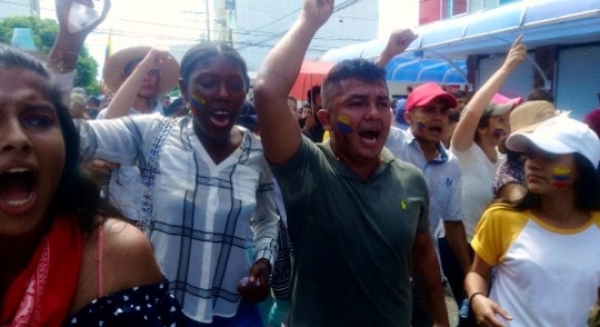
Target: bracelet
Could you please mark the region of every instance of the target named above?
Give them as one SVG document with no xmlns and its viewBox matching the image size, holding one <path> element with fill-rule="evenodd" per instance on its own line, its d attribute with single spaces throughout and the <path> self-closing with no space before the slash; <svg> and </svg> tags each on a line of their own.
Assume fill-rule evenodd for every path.
<svg viewBox="0 0 600 327">
<path fill-rule="evenodd" d="M 478 295 L 481 295 L 485 297 L 487 296 L 484 293 L 480 292 L 476 292 L 472 294 L 471 294 L 468 300 L 469 304 L 470 305 L 472 301 L 473 298 Z"/>
</svg>

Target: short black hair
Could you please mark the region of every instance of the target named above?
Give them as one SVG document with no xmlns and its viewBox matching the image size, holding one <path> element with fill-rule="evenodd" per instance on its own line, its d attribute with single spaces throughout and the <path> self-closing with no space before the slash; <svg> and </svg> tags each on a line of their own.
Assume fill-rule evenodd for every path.
<svg viewBox="0 0 600 327">
<path fill-rule="evenodd" d="M 321 85 L 315 85 L 311 87 L 307 93 L 307 99 L 310 104 L 313 104 L 313 100 L 316 99 L 316 95 L 320 95 L 321 91 Z"/>
<path fill-rule="evenodd" d="M 459 89 L 455 89 L 450 92 L 455 98 L 466 98 L 468 94 L 464 91 Z"/>
<path fill-rule="evenodd" d="M 87 100 L 88 102 L 89 103 L 93 105 L 94 107 L 98 108 L 100 105 L 100 101 L 97 97 L 93 96 L 89 96 Z"/>
<path fill-rule="evenodd" d="M 339 63 L 332 68 L 323 81 L 321 93 L 323 106 L 325 108 L 329 108 L 333 97 L 338 90 L 341 81 L 349 79 L 358 79 L 367 82 L 376 82 L 381 81 L 387 86 L 385 69 L 384 69 L 365 59 L 360 58 L 356 59 L 345 60 Z"/>
</svg>

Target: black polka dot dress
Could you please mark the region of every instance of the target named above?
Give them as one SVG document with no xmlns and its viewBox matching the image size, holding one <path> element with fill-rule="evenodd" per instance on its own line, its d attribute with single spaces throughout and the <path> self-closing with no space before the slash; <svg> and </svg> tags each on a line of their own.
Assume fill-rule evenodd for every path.
<svg viewBox="0 0 600 327">
<path fill-rule="evenodd" d="M 154 326 L 158 327 L 183 326 L 182 321 L 183 317 L 180 306 L 176 300 L 169 292 L 167 280 L 163 280 L 163 282 L 130 289 L 99 298 L 95 299 L 73 316 L 69 318 L 65 321 L 64 326 Z"/>
</svg>

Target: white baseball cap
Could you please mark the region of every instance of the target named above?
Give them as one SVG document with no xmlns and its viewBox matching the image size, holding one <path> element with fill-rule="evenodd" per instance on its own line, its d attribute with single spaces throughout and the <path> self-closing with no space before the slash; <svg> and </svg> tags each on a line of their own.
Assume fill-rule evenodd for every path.
<svg viewBox="0 0 600 327">
<path fill-rule="evenodd" d="M 596 134 L 585 124 L 576 120 L 562 115 L 560 115 L 543 122 L 531 132 L 518 132 L 508 137 L 506 142 L 506 146 L 509 150 L 517 152 L 525 152 L 532 145 L 546 152 L 554 154 L 562 154 L 579 153 L 591 163 L 593 167 L 597 168 L 600 162 L 600 140 Z"/>
</svg>

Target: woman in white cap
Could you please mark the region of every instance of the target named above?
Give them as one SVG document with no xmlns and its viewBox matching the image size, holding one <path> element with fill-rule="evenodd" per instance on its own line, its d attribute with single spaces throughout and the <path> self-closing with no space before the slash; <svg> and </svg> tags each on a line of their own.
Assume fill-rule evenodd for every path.
<svg viewBox="0 0 600 327">
<path fill-rule="evenodd" d="M 465 281 L 465 289 L 478 322 L 485 326 L 585 326 L 589 310 L 597 299 L 596 289 L 600 284 L 600 176 L 598 170 L 600 159 L 600 141 L 595 133 L 581 122 L 563 116 L 559 116 L 545 121 L 531 133 L 521 132 L 510 136 L 506 142 L 506 148 L 525 155 L 525 176 L 528 192 L 516 205 L 498 204 L 486 210 L 477 228 L 476 234 L 471 244 L 476 254 L 472 267 Z M 495 266 L 496 272 L 494 281 L 489 289 L 492 270 Z"/>
<path fill-rule="evenodd" d="M 495 177 L 493 190 L 495 198 L 499 201 L 511 201 L 520 199 L 526 192 L 526 187 L 524 177 L 524 161 L 521 154 L 510 151 L 505 147 L 507 137 L 501 139 L 498 148 L 499 152 L 506 154 L 507 160 L 501 164 Z M 510 112 L 510 121 L 511 133 L 531 131 L 542 122 L 553 117 L 557 116 L 559 112 L 552 103 L 542 100 L 532 100 L 524 103 Z"/>
</svg>

